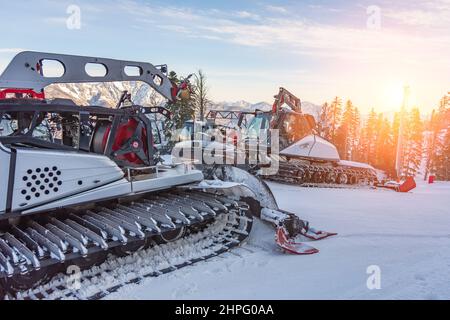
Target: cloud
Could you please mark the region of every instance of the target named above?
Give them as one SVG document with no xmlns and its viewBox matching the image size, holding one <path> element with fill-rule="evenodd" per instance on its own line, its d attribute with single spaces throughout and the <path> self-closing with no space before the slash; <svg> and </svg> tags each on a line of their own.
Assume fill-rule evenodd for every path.
<svg viewBox="0 0 450 320">
<path fill-rule="evenodd" d="M 414 9 L 408 7 L 395 9 L 390 8 L 386 9 L 382 9 L 383 16 L 403 25 L 410 26 L 446 28 L 448 30 L 450 27 L 450 0 L 432 0 L 430 1 L 424 1 L 414 6 Z"/>
<path fill-rule="evenodd" d="M 333 4 L 321 2 L 319 6 L 291 1 L 279 6 L 257 1 L 257 5 L 251 7 L 237 4 L 214 9 L 203 6 L 190 6 L 189 2 L 174 4 L 158 1 L 128 0 L 100 1 L 78 0 L 85 21 L 98 28 L 88 29 L 90 33 L 98 35 L 100 44 L 110 40 L 111 32 L 119 36 L 123 33 L 146 41 L 150 38 L 176 43 L 181 39 L 180 50 L 189 45 L 195 46 L 196 51 L 222 50 L 210 61 L 204 61 L 209 69 L 216 65 L 224 69 L 211 71 L 213 77 L 232 79 L 241 77 L 258 79 L 258 83 L 266 81 L 272 85 L 288 77 L 293 86 L 309 86 L 307 91 L 317 90 L 317 95 L 330 94 L 321 92 L 328 87 L 331 92 L 338 91 L 337 87 L 347 85 L 343 80 L 348 78 L 348 87 L 352 89 L 384 80 L 380 75 L 394 76 L 405 69 L 405 74 L 416 76 L 416 70 L 429 69 L 430 73 L 424 74 L 419 78 L 436 84 L 438 75 L 449 73 L 448 57 L 450 53 L 450 0 L 412 0 L 400 3 L 387 0 L 376 0 L 382 11 L 381 31 L 366 29 L 366 6 L 353 4 L 338 6 L 343 12 L 330 14 Z M 66 21 L 65 6 L 54 0 L 44 13 L 32 18 L 46 21 L 47 29 L 57 25 L 63 26 Z M 0 49 L 0 70 L 13 55 L 22 50 L 13 48 Z M 275 65 L 281 70 L 275 75 L 265 71 Z M 307 68 L 303 76 L 292 72 L 297 68 Z M 236 57 L 236 64 L 224 63 Z M 188 68 L 189 63 L 178 63 L 183 68 Z M 320 86 L 313 87 L 312 83 L 320 81 Z M 241 59 L 240 50 L 244 47 L 250 47 L 244 50 Z M 371 0 L 364 0 L 360 2 L 372 4 Z M 81 50 L 100 50 L 95 47 Z M 124 20 L 127 24 L 116 24 Z M 116 49 L 124 51 L 129 47 Z M 400 73 L 399 78 L 407 79 Z M 444 78 L 441 83 L 449 83 Z M 184 39 L 201 39 L 189 41 Z"/>
<path fill-rule="evenodd" d="M 2 74 L 5 69 L 11 61 L 14 56 L 19 53 L 25 51 L 27 51 L 27 49 L 17 48 L 1 48 L 0 46 L 0 75 Z"/>
<path fill-rule="evenodd" d="M 25 49 L 17 48 L 0 48 L 0 53 L 12 54 L 16 54 L 23 51 L 27 51 Z"/>
<path fill-rule="evenodd" d="M 160 25 L 158 26 L 161 30 L 162 29 L 179 33 L 190 34 L 191 34 L 191 32 L 187 27 L 178 25 Z"/>
<path fill-rule="evenodd" d="M 287 14 L 288 12 L 288 10 L 286 8 L 279 6 L 268 5 L 265 7 L 268 11 L 281 14 Z"/>
<path fill-rule="evenodd" d="M 235 13 L 235 16 L 239 18 L 249 19 L 258 20 L 260 19 L 260 16 L 257 14 L 251 13 L 247 11 L 239 11 Z"/>
<path fill-rule="evenodd" d="M 450 12 L 444 13 L 446 12 L 439 13 L 437 14 L 433 12 L 420 10 L 396 11 L 388 10 L 383 15 L 387 17 L 395 20 L 400 23 L 405 25 L 418 26 L 427 26 L 432 27 L 449 26 L 447 25 L 450 21 Z"/>
<path fill-rule="evenodd" d="M 44 23 L 52 25 L 66 25 L 67 21 L 67 16 L 63 16 L 59 17 L 47 17 L 43 19 Z"/>
<path fill-rule="evenodd" d="M 450 36 L 445 33 L 439 33 L 425 36 L 415 33 L 408 33 L 382 25 L 382 29 L 378 32 L 366 28 L 364 19 L 360 27 L 313 22 L 304 17 L 282 17 L 260 13 L 260 15 L 246 11 L 201 10 L 179 7 L 146 5 L 128 0 L 124 0 L 127 10 L 138 18 L 151 22 L 163 20 L 165 23 L 160 26 L 156 23 L 159 28 L 193 37 L 225 42 L 241 46 L 258 47 L 314 57 L 324 57 L 345 59 L 350 61 L 355 60 L 367 62 L 382 61 L 388 57 L 392 60 L 419 62 L 426 56 L 433 57 L 442 57 L 442 52 L 450 52 Z M 284 13 L 288 11 L 283 7 L 268 6 L 265 8 L 273 12 Z M 444 5 L 450 3 L 445 0 L 435 0 Z M 426 20 L 422 16 L 421 21 Z"/>
<path fill-rule="evenodd" d="M 420 28 L 415 29 L 396 18 L 396 24 L 386 20 L 395 18 L 382 18 L 381 30 L 369 30 L 366 26 L 366 8 L 362 6 L 356 8 L 353 12 L 336 14 L 332 21 L 312 19 L 305 14 L 296 15 L 284 14 L 287 10 L 271 11 L 264 7 L 258 11 L 206 9 L 178 6 L 163 6 L 126 0 L 121 2 L 123 20 L 129 21 L 133 26 L 162 33 L 175 42 L 178 34 L 180 38 L 201 39 L 199 47 L 205 48 L 212 47 L 220 43 L 230 46 L 223 50 L 238 51 L 243 47 L 256 48 L 260 54 L 257 59 L 267 59 L 268 63 L 263 66 L 265 70 L 272 66 L 270 61 L 279 61 L 279 71 L 276 77 L 271 73 L 252 70 L 252 66 L 242 67 L 242 62 L 223 70 L 215 70 L 210 66 L 211 80 L 219 87 L 235 88 L 236 84 L 229 84 L 230 79 L 243 79 L 241 88 L 247 88 L 248 78 L 258 79 L 258 83 L 276 87 L 280 82 L 289 87 L 300 89 L 308 95 L 310 100 L 344 93 L 358 101 L 367 103 L 366 107 L 379 105 L 383 103 L 377 96 L 377 90 L 391 77 L 401 83 L 406 79 L 419 79 L 416 87 L 429 92 L 430 97 L 438 95 L 449 69 L 447 60 L 450 53 L 450 35 L 446 32 L 442 32 L 442 26 L 450 26 L 445 20 L 440 21 L 439 27 Z M 433 7 L 408 6 L 416 11 L 436 10 L 450 4 L 450 0 L 446 2 L 441 0 Z M 254 88 L 233 93 L 235 97 L 242 94 L 260 97 L 266 89 L 262 90 Z M 389 6 L 380 4 L 383 16 L 396 9 L 394 5 Z M 110 5 L 104 8 L 106 14 L 118 9 L 118 5 Z M 230 94 L 224 89 L 217 89 L 214 94 Z M 292 73 L 299 68 L 306 68 L 304 73 Z M 411 11 L 412 9 L 401 7 L 396 12 Z M 261 19 L 251 19 L 251 14 L 257 14 Z M 432 79 L 434 88 L 427 88 Z M 222 55 L 217 58 L 219 66 Z M 353 17 L 348 21 L 349 13 Z"/>
</svg>

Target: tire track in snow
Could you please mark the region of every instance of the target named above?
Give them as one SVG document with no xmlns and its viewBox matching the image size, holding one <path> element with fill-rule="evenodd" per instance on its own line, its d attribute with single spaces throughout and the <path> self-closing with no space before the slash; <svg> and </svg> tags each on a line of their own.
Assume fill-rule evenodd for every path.
<svg viewBox="0 0 450 320">
<path fill-rule="evenodd" d="M 415 234 L 397 234 L 391 233 L 393 234 L 383 233 L 355 233 L 351 234 L 340 234 L 339 237 L 342 238 L 351 238 L 360 237 L 364 238 L 371 237 L 378 237 L 382 238 L 386 237 L 393 238 L 421 238 L 436 239 L 440 239 L 445 238 L 450 239 L 450 234 L 437 235 Z"/>
</svg>

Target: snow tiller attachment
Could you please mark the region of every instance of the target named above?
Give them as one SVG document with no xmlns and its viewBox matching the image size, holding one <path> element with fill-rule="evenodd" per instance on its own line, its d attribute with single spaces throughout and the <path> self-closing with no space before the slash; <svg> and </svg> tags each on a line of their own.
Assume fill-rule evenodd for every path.
<svg viewBox="0 0 450 320">
<path fill-rule="evenodd" d="M 55 299 L 60 298 L 99 299 L 129 283 L 136 283 L 147 277 L 160 275 L 215 256 L 239 245 L 249 236 L 255 216 L 265 219 L 264 208 L 279 213 L 267 220 L 286 231 L 286 238 L 279 239 L 279 244 L 284 248 L 297 234 L 320 238 L 326 234 L 312 231 L 308 224 L 293 216 L 279 211 L 272 195 L 268 196 L 255 190 L 268 190 L 259 180 L 247 174 L 239 175 L 232 168 L 224 169 L 237 174 L 234 181 L 230 175 L 210 184 L 204 181 L 204 174 L 189 162 L 162 164 L 154 137 L 158 132 L 153 115 L 171 116 L 164 107 L 146 107 L 133 104 L 131 95 L 124 93 L 115 108 L 95 106 L 80 106 L 68 99 L 46 99 L 44 89 L 51 84 L 127 81 L 143 81 L 171 103 L 188 98 L 190 91 L 188 81 L 176 84 L 167 78 L 167 65 L 157 66 L 147 63 L 34 52 L 22 52 L 15 57 L 0 78 L 0 297 L 6 294 L 14 298 L 33 299 Z M 62 64 L 64 72 L 58 77 L 45 77 L 48 60 Z M 68 285 L 66 273 L 68 269 L 78 272 L 78 287 Z M 85 69 L 92 63 L 105 68 L 104 75 L 90 75 Z M 247 189 L 246 194 L 236 191 L 236 186 Z M 127 71 L 130 67 L 138 71 L 131 76 Z M 231 186 L 224 182 L 230 180 L 236 182 Z"/>
<path fill-rule="evenodd" d="M 372 187 L 378 179 L 376 169 L 369 164 L 342 160 L 335 145 L 318 135 L 316 120 L 312 115 L 303 112 L 301 100 L 284 88 L 280 88 L 275 100 L 271 111 L 256 110 L 252 111 L 232 110 L 211 110 L 207 116 L 207 122 L 186 123 L 184 131 L 196 133 L 191 135 L 195 141 L 182 141 L 179 145 L 180 150 L 190 143 L 203 146 L 208 157 L 213 148 L 215 158 L 221 153 L 224 157 L 224 162 L 231 163 L 267 180 L 307 187 L 353 188 L 364 187 Z M 205 139 L 205 132 L 215 138 Z M 278 170 L 264 170 L 271 167 Z"/>
<path fill-rule="evenodd" d="M 383 184 L 378 184 L 377 187 L 384 188 L 396 191 L 397 192 L 403 193 L 407 193 L 417 187 L 415 180 L 413 177 L 407 177 L 407 178 L 400 182 L 390 181 Z"/>
<path fill-rule="evenodd" d="M 337 235 L 337 233 L 319 231 L 311 227 L 307 221 L 300 219 L 298 215 L 284 210 L 279 209 L 276 199 L 268 186 L 263 180 L 256 176 L 250 174 L 246 171 L 235 167 L 227 166 L 217 166 L 212 169 L 208 168 L 204 169 L 205 177 L 217 180 L 237 184 L 234 188 L 228 184 L 228 188 L 233 190 L 233 194 L 237 194 L 248 203 L 249 202 L 252 213 L 262 220 L 272 224 L 276 229 L 275 239 L 278 246 L 283 250 L 288 253 L 303 255 L 318 253 L 319 250 L 300 241 L 316 241 Z M 208 188 L 215 189 L 214 180 L 208 184 L 209 180 L 200 185 L 203 188 Z"/>
</svg>

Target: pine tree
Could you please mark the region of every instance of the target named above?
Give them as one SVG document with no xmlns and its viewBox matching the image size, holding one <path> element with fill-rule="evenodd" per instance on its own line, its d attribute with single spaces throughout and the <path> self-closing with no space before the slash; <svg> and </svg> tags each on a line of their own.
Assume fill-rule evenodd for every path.
<svg viewBox="0 0 450 320">
<path fill-rule="evenodd" d="M 335 142 L 339 152 L 341 156 L 341 158 L 345 159 L 350 160 L 355 142 L 356 122 L 356 115 L 355 108 L 350 100 L 348 100 L 345 107 L 342 117 L 341 123 L 339 127 L 336 132 Z"/>
<path fill-rule="evenodd" d="M 374 166 L 379 168 L 381 163 L 382 153 L 381 147 L 383 138 L 380 131 L 382 126 L 383 117 L 381 113 L 375 113 L 374 117 L 373 118 L 373 129 L 374 133 L 373 137 L 373 141 L 372 145 L 373 151 L 372 150 L 373 157 L 371 160 L 371 164 Z"/>
<path fill-rule="evenodd" d="M 373 165 L 376 160 L 376 143 L 377 133 L 376 129 L 377 121 L 378 117 L 374 109 L 372 108 L 363 130 L 363 135 L 362 140 L 363 138 L 361 149 L 363 159 L 361 159 L 362 161 Z"/>
<path fill-rule="evenodd" d="M 353 143 L 351 147 L 351 153 L 350 160 L 355 161 L 359 158 L 360 158 L 360 149 L 359 147 L 361 143 L 362 138 L 361 129 L 361 116 L 358 108 L 356 106 L 354 109 L 354 115 L 352 124 L 353 128 L 354 136 Z"/>
<path fill-rule="evenodd" d="M 430 123 L 432 134 L 432 147 L 428 154 L 429 160 L 428 169 L 431 174 L 435 174 L 438 180 L 450 180 L 449 171 L 450 164 L 447 152 L 450 138 L 448 136 L 450 129 L 450 96 L 445 96 L 441 99 L 439 109 L 433 112 L 433 116 Z"/>
<path fill-rule="evenodd" d="M 368 163 L 379 169 L 384 170 L 388 175 L 393 177 L 397 176 L 396 167 L 397 148 L 399 136 L 400 113 L 395 113 L 392 121 L 372 109 L 366 121 L 361 124 L 359 111 L 349 99 L 342 111 L 340 99 L 336 97 L 333 102 L 324 104 L 319 117 L 316 130 L 318 134 L 335 144 L 342 159 L 346 159 Z M 442 180 L 446 179 L 450 180 L 450 95 L 442 99 L 439 109 L 428 123 L 422 122 L 419 108 L 414 108 L 406 115 L 403 136 L 403 150 L 400 167 L 400 176 L 416 176 L 420 170 L 424 153 L 424 132 L 432 131 L 435 137 L 434 142 L 428 144 L 427 150 L 429 157 L 428 170 Z"/>
<path fill-rule="evenodd" d="M 204 72 L 200 69 L 195 76 L 195 83 L 193 95 L 196 111 L 197 111 L 200 121 L 204 121 L 207 105 L 211 103 L 208 98 L 208 92 L 209 90 L 206 83 L 207 78 Z"/>
<path fill-rule="evenodd" d="M 334 142 L 336 138 L 337 129 L 341 121 L 342 107 L 342 103 L 340 98 L 336 96 L 330 106 L 330 136 L 330 140 Z"/>
<path fill-rule="evenodd" d="M 328 140 L 330 140 L 330 106 L 326 101 L 322 106 L 321 111 L 319 115 L 319 118 L 316 125 L 316 130 L 318 135 Z"/>
<path fill-rule="evenodd" d="M 391 176 L 395 171 L 395 146 L 393 142 L 393 138 L 391 126 L 389 120 L 380 113 L 378 116 L 377 124 L 376 128 L 377 132 L 375 158 L 374 166 L 383 170 Z"/>
<path fill-rule="evenodd" d="M 177 141 L 172 141 L 174 137 L 175 132 L 183 127 L 186 121 L 195 119 L 195 101 L 193 97 L 189 97 L 191 98 L 187 100 L 179 100 L 174 103 L 169 104 L 167 107 L 172 113 L 172 118 L 168 125 L 165 127 L 165 131 L 164 133 L 168 140 L 173 143 Z M 171 71 L 168 76 L 171 81 L 178 86 L 182 83 L 183 80 L 179 78 L 177 74 L 173 71 Z"/>
<path fill-rule="evenodd" d="M 441 159 L 441 180 L 449 181 L 450 179 L 450 128 L 447 128 L 443 139 L 443 143 Z"/>
<path fill-rule="evenodd" d="M 425 169 L 425 181 L 430 175 L 434 175 L 436 170 L 433 168 L 435 160 L 435 152 L 437 140 L 438 126 L 438 117 L 435 109 L 433 109 L 430 120 L 427 127 L 430 134 L 429 138 L 429 142 L 425 151 L 426 153 L 427 161 Z"/>
<path fill-rule="evenodd" d="M 402 168 L 402 176 L 416 176 L 419 172 L 422 159 L 423 155 L 422 151 L 423 137 L 423 126 L 422 121 L 420 117 L 420 112 L 418 108 L 413 108 L 408 115 L 408 120 L 405 127 L 405 141 L 403 153 L 404 154 Z"/>
</svg>

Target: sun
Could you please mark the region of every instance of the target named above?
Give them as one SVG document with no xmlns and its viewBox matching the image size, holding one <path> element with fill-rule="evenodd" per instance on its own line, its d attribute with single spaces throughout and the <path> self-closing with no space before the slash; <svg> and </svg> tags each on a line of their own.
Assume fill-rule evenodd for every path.
<svg viewBox="0 0 450 320">
<path fill-rule="evenodd" d="M 382 100 L 385 105 L 385 107 L 392 110 L 400 109 L 403 103 L 404 93 L 404 89 L 405 85 L 398 81 L 391 81 L 386 83 L 383 87 L 382 94 Z"/>
<path fill-rule="evenodd" d="M 387 81 L 382 88 L 381 99 L 383 104 L 386 109 L 391 110 L 400 110 L 405 102 L 405 88 L 408 88 L 408 93 L 405 107 L 408 109 L 417 106 L 417 98 L 416 93 L 413 86 L 409 85 L 409 83 L 404 81 Z"/>
</svg>

